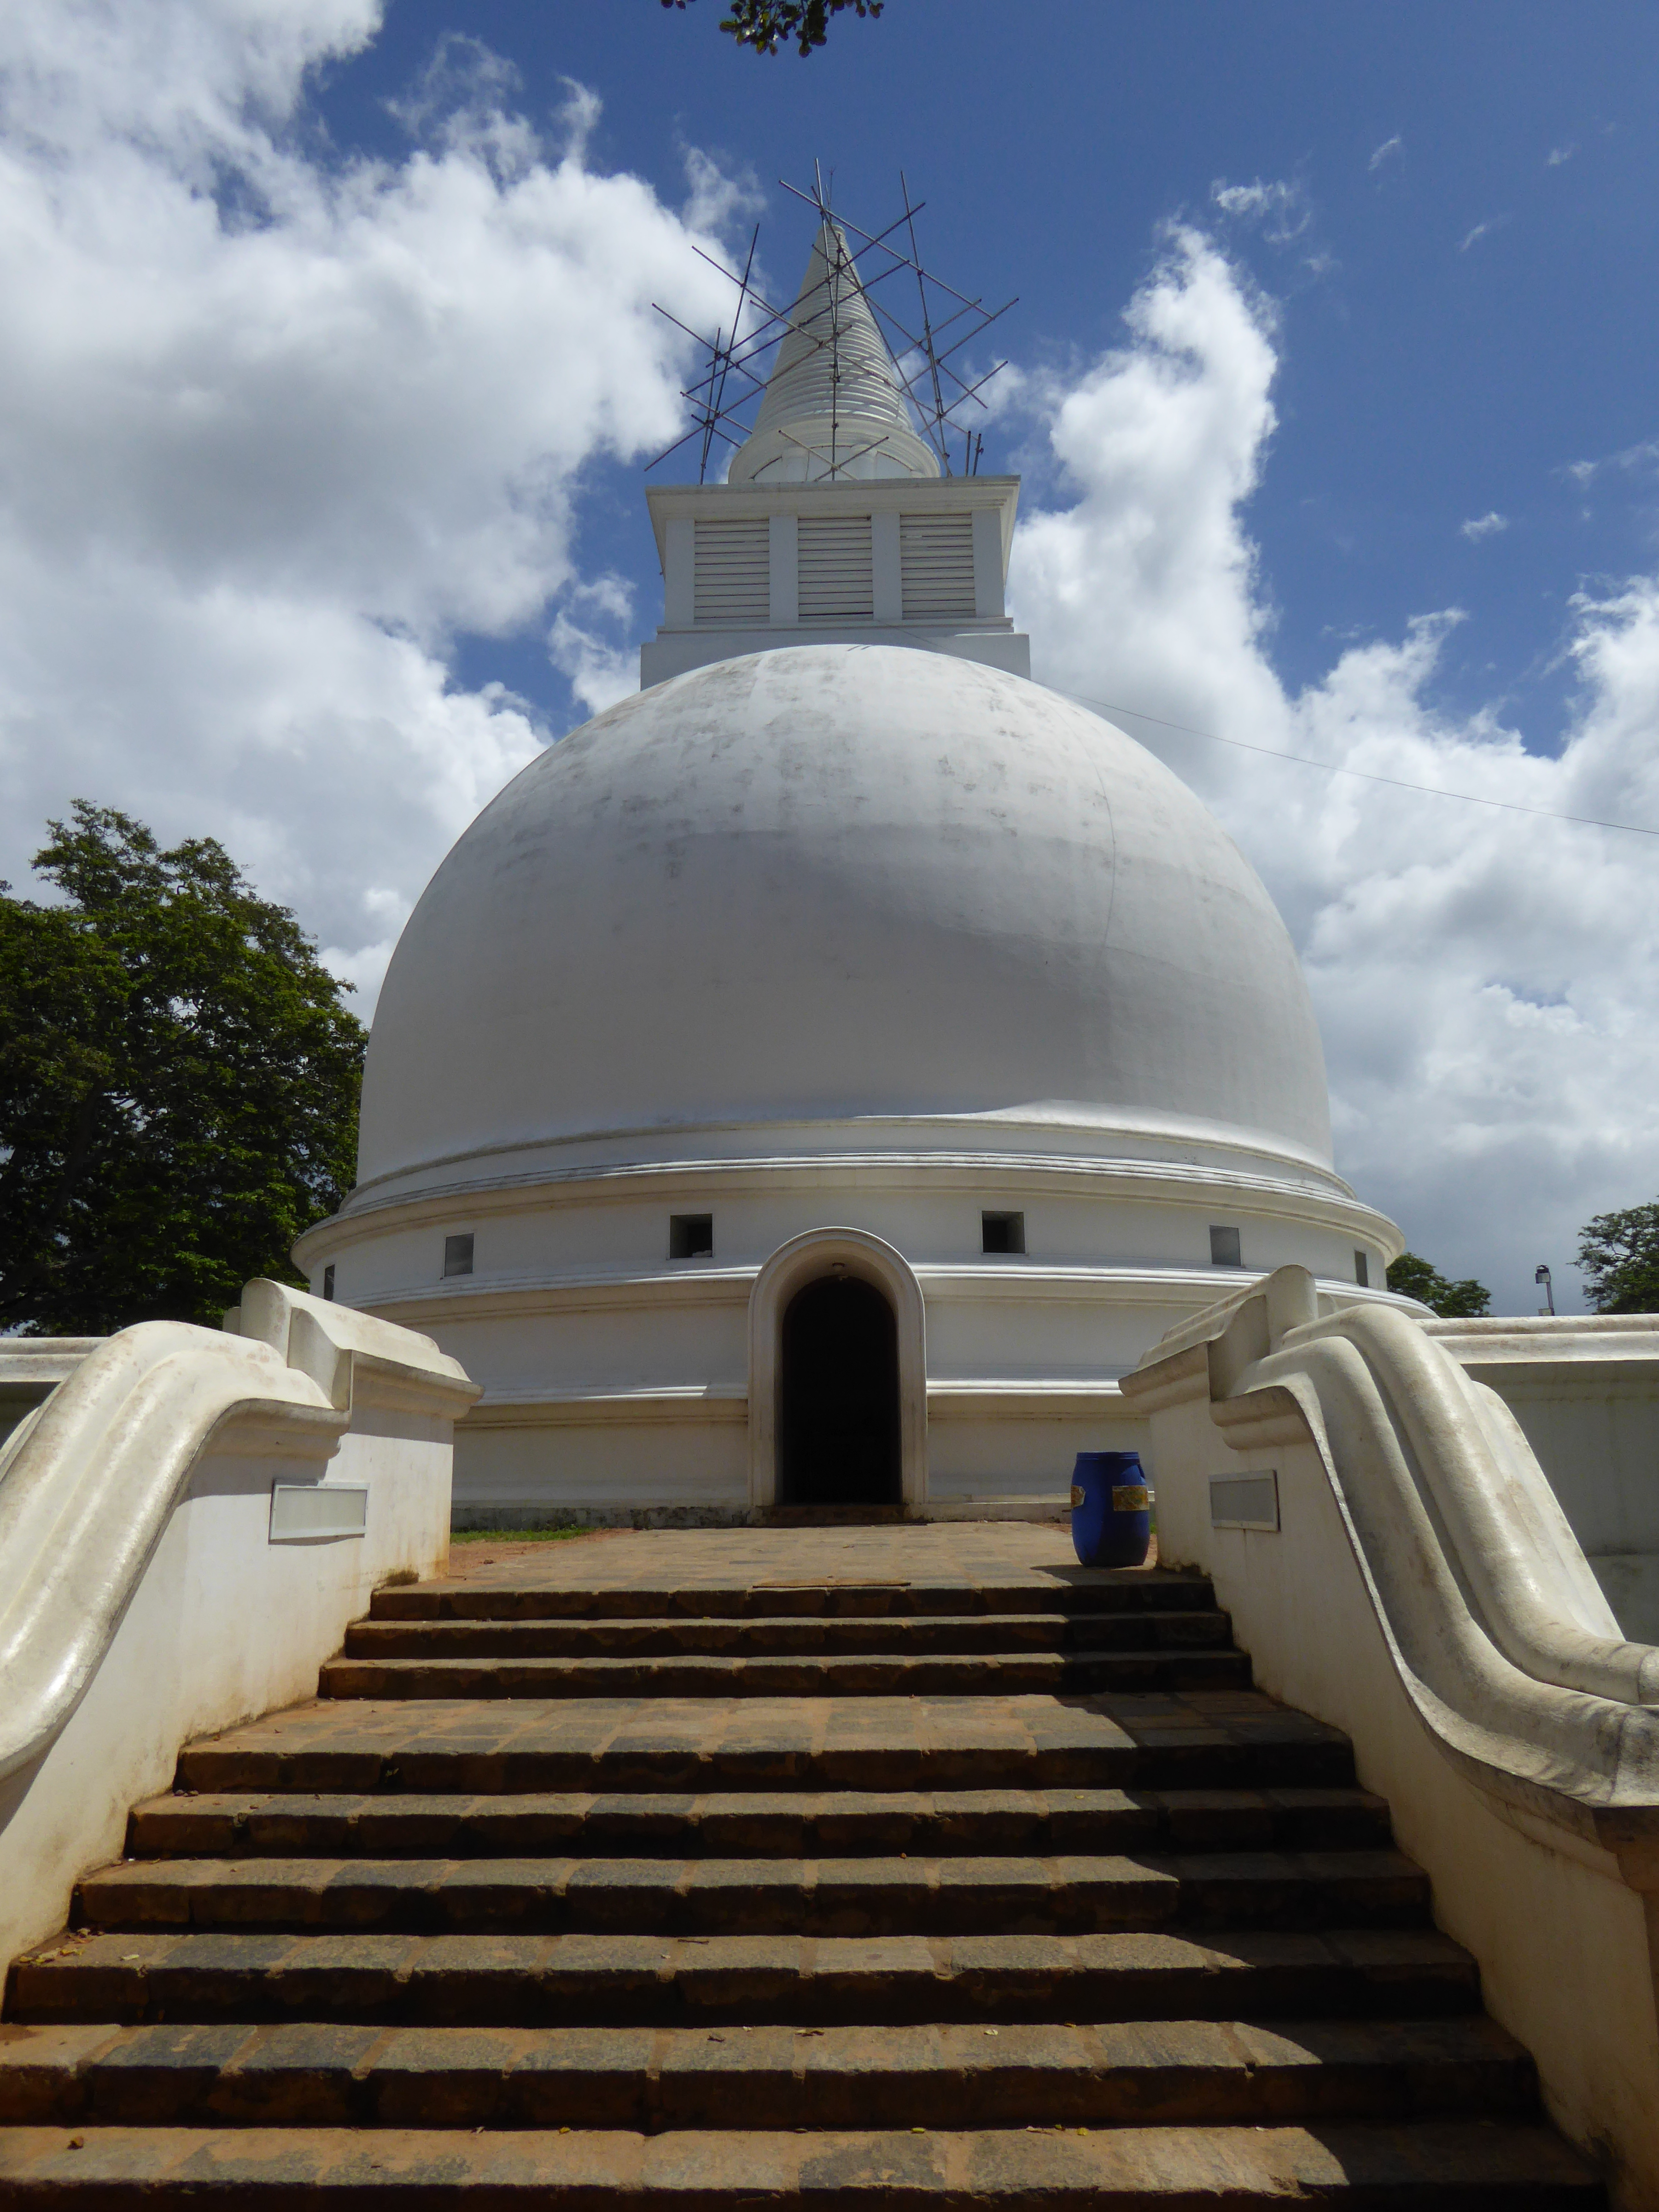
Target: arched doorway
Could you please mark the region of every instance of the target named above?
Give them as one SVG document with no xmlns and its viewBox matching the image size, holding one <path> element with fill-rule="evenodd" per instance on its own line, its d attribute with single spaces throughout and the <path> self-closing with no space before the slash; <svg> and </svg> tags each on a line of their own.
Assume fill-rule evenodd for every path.
<svg viewBox="0 0 1659 2212">
<path fill-rule="evenodd" d="M 775 1249 L 758 1272 L 750 1296 L 748 1420 L 750 1503 L 763 1515 L 787 1502 L 783 1495 L 783 1322 L 796 1294 L 831 1274 L 850 1278 L 874 1288 L 895 1318 L 896 1327 L 900 1480 L 897 1501 L 908 1513 L 921 1513 L 927 1500 L 927 1372 L 925 1305 L 916 1273 L 896 1249 L 866 1231 L 847 1226 L 823 1225 L 801 1232 Z"/>
<path fill-rule="evenodd" d="M 781 1330 L 778 1456 L 780 1504 L 793 1505 L 896 1505 L 902 1497 L 898 1335 L 894 1310 L 879 1288 L 848 1272 L 818 1276 L 795 1293 L 783 1313 Z"/>
</svg>

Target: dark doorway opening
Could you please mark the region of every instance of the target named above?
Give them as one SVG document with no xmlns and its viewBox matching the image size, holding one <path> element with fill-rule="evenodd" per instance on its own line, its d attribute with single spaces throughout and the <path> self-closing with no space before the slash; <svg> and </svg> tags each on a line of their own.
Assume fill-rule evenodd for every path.
<svg viewBox="0 0 1659 2212">
<path fill-rule="evenodd" d="M 848 1275 L 830 1275 L 806 1285 L 791 1301 L 782 1317 L 779 1491 L 782 1505 L 896 1505 L 902 1497 L 897 1335 L 894 1310 L 878 1288 Z"/>
</svg>

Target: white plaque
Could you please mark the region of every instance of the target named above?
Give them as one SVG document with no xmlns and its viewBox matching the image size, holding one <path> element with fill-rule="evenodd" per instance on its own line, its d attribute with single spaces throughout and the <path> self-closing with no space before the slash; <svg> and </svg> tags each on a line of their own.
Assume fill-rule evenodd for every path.
<svg viewBox="0 0 1659 2212">
<path fill-rule="evenodd" d="M 309 1486 L 278 1484 L 272 1487 L 269 1540 L 271 1543 L 364 1536 L 366 1528 L 368 1486 L 324 1484 Z"/>
<path fill-rule="evenodd" d="M 1270 1470 L 1210 1479 L 1210 1516 L 1212 1527 L 1237 1528 L 1277 1533 L 1280 1526 L 1276 1471 Z"/>
</svg>

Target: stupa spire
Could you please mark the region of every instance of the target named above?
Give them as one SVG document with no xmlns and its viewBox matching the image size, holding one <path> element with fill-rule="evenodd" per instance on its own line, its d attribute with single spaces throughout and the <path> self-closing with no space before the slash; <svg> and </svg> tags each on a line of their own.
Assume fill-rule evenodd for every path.
<svg viewBox="0 0 1659 2212">
<path fill-rule="evenodd" d="M 939 477 L 939 460 L 916 432 L 896 366 L 875 319 L 841 226 L 827 218 L 822 222 L 760 406 L 753 433 L 732 459 L 730 483 L 780 483 L 850 479 Z"/>
<path fill-rule="evenodd" d="M 900 222 L 873 234 L 836 216 L 817 173 L 808 203 L 817 224 L 803 281 L 788 306 L 750 283 L 755 244 L 732 278 L 738 291 L 731 328 L 716 332 L 701 373 L 687 391 L 696 424 L 669 453 L 700 437 L 703 460 L 697 483 L 659 484 L 647 493 L 664 577 L 663 623 L 641 650 L 645 688 L 716 661 L 830 641 L 900 645 L 1029 675 L 1029 639 L 1014 629 L 1004 596 L 1019 481 L 977 471 L 978 441 L 952 409 L 975 405 L 993 368 L 972 381 L 951 364 L 995 318 L 921 266 L 908 190 Z M 726 480 L 711 479 L 708 459 L 716 439 L 733 450 Z M 963 470 L 950 471 L 949 436 L 961 436 Z M 902 378 L 894 356 L 921 374 Z M 848 241 L 857 241 L 865 276 Z"/>
</svg>

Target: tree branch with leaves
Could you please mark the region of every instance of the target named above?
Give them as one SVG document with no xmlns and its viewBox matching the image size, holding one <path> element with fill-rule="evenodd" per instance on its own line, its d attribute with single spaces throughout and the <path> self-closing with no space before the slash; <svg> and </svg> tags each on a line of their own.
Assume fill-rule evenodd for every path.
<svg viewBox="0 0 1659 2212">
<path fill-rule="evenodd" d="M 1449 1279 L 1442 1276 L 1428 1261 L 1407 1251 L 1389 1265 L 1385 1274 L 1389 1291 L 1413 1298 L 1443 1318 L 1470 1318 L 1486 1316 L 1490 1311 L 1491 1296 L 1486 1286 L 1474 1279 Z"/>
<path fill-rule="evenodd" d="M 1577 1263 L 1584 1273 L 1593 1310 L 1601 1314 L 1659 1313 L 1659 1201 L 1596 1216 L 1582 1229 Z"/>
<path fill-rule="evenodd" d="M 290 911 L 258 897 L 218 842 L 198 838 L 163 851 L 148 829 L 124 814 L 76 801 L 70 823 L 56 822 L 34 865 L 63 900 L 39 904 L 0 884 L 0 1328 L 43 1334 L 104 1334 L 142 1319 L 178 1318 L 215 1325 L 252 1275 L 295 1279 L 289 1255 L 295 1236 L 336 1208 L 352 1180 L 365 1032 Z"/>
<path fill-rule="evenodd" d="M 731 0 L 731 13 L 720 21 L 720 29 L 758 54 L 770 55 L 793 39 L 802 58 L 826 44 L 830 19 L 850 8 L 861 19 L 880 17 L 885 0 Z M 665 8 L 685 9 L 689 0 L 660 0 Z"/>
</svg>

